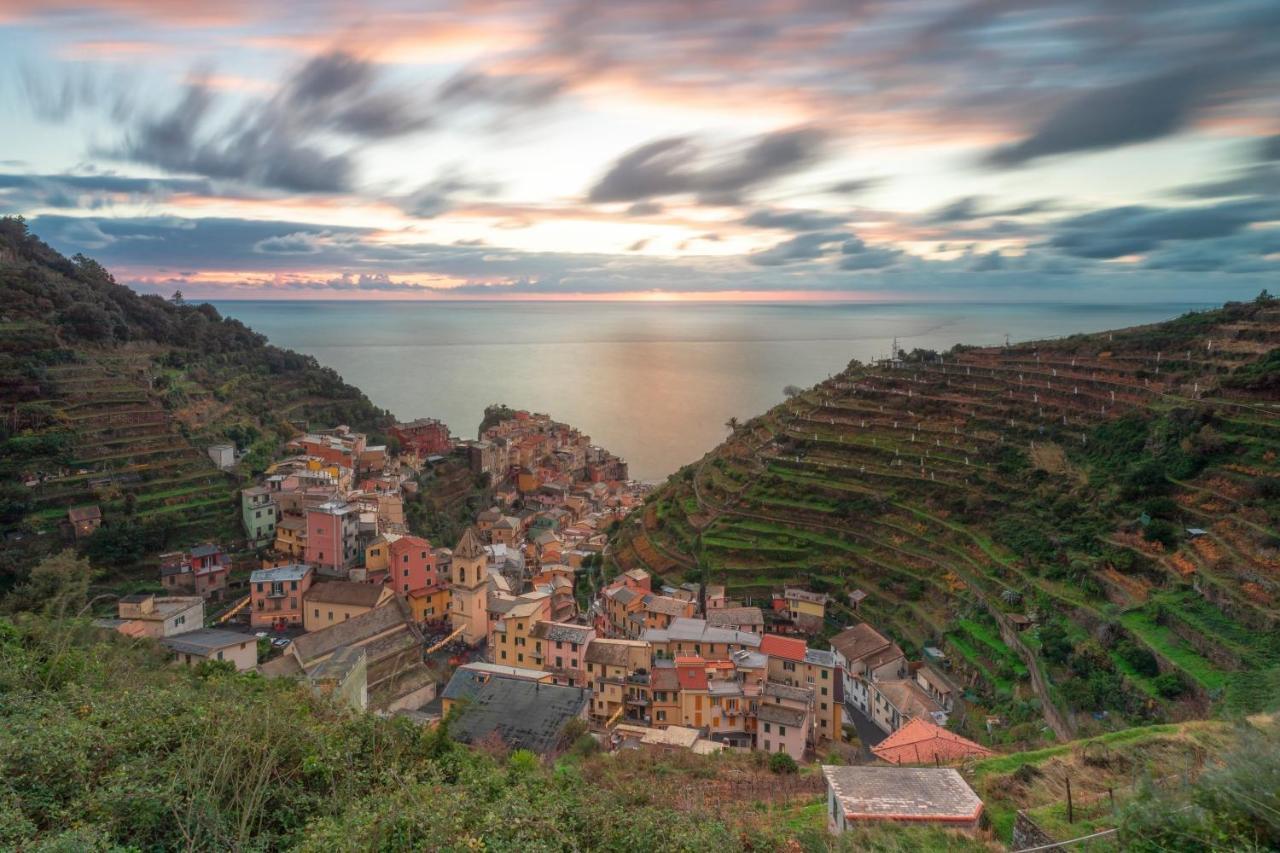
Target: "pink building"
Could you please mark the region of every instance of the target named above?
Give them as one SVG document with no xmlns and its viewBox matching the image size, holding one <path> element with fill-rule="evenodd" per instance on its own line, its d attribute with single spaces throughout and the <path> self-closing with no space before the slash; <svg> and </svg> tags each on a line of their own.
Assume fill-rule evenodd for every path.
<svg viewBox="0 0 1280 853">
<path fill-rule="evenodd" d="M 436 556 L 429 541 L 419 537 L 405 535 L 390 543 L 387 583 L 397 592 L 403 594 L 436 586 L 439 582 Z"/>
<path fill-rule="evenodd" d="M 357 559 L 358 512 L 355 507 L 344 502 L 328 501 L 306 510 L 306 540 L 305 561 L 315 566 L 318 572 L 335 576 L 344 576 Z"/>
<path fill-rule="evenodd" d="M 250 579 L 250 591 L 252 606 L 250 621 L 253 628 L 282 628 L 286 626 L 303 624 L 304 595 L 310 588 L 314 579 L 314 573 L 309 565 L 289 565 L 254 571 Z"/>
</svg>

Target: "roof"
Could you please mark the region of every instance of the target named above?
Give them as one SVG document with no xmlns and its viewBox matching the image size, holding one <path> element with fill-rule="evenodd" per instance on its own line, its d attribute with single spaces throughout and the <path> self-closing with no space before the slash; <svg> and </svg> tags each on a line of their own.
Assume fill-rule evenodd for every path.
<svg viewBox="0 0 1280 853">
<path fill-rule="evenodd" d="M 345 581 L 329 581 L 313 585 L 305 594 L 304 600 L 309 603 L 322 603 L 366 607 L 375 607 L 383 596 L 386 587 L 380 584 Z"/>
<path fill-rule="evenodd" d="M 284 581 L 301 580 L 311 571 L 311 567 L 304 564 L 293 564 L 267 569 L 254 570 L 251 575 L 250 582 L 254 583 Z"/>
<path fill-rule="evenodd" d="M 650 677 L 650 685 L 655 690 L 674 691 L 680 689 L 680 682 L 676 668 L 671 666 L 661 667 L 656 666 L 651 670 Z"/>
<path fill-rule="evenodd" d="M 646 729 L 641 742 L 648 745 L 665 746 L 671 746 L 691 749 L 700 737 L 699 729 L 673 725 L 662 729 Z"/>
<path fill-rule="evenodd" d="M 804 661 L 807 648 L 806 643 L 801 639 L 785 637 L 774 634 L 766 634 L 761 638 L 760 651 L 769 656 L 797 662 Z"/>
<path fill-rule="evenodd" d="M 764 622 L 763 613 L 759 607 L 751 606 L 742 606 L 709 610 L 706 615 L 706 621 L 710 627 L 721 627 L 739 625 L 750 625 L 763 626 Z"/>
<path fill-rule="evenodd" d="M 468 527 L 453 550 L 453 556 L 465 559 L 473 559 L 487 556 L 484 546 L 474 527 Z"/>
<path fill-rule="evenodd" d="M 915 717 L 927 715 L 940 710 L 941 706 L 912 680 L 903 679 L 875 682 L 875 687 L 902 715 Z"/>
<path fill-rule="evenodd" d="M 798 588 L 786 588 L 784 591 L 784 599 L 802 601 L 821 604 L 825 604 L 829 598 L 826 594 L 813 592 Z"/>
<path fill-rule="evenodd" d="M 761 646 L 761 637 L 753 633 L 709 626 L 706 620 L 692 617 L 675 617 L 666 629 L 649 629 L 645 634 L 645 638 L 661 642 L 666 641 L 687 641 L 713 643 L 728 643 L 757 648 Z"/>
<path fill-rule="evenodd" d="M 847 628 L 830 639 L 831 648 L 842 655 L 848 661 L 860 660 L 869 654 L 880 650 L 889 645 L 891 641 L 866 622 Z"/>
<path fill-rule="evenodd" d="M 305 665 L 334 651 L 342 646 L 363 642 L 400 626 L 406 626 L 416 633 L 407 604 L 399 598 L 393 598 L 386 606 L 378 607 L 339 623 L 298 637 L 293 643 L 293 651 Z"/>
<path fill-rule="evenodd" d="M 685 615 L 691 611 L 691 602 L 686 601 L 672 597 L 659 595 L 646 595 L 643 600 L 643 604 L 646 611 L 673 616 Z"/>
<path fill-rule="evenodd" d="M 450 728 L 450 735 L 461 742 L 472 743 L 496 734 L 510 747 L 542 753 L 554 751 L 560 747 L 566 726 L 585 712 L 590 698 L 589 690 L 460 669 L 453 676 L 442 694 L 445 699 L 461 701 L 460 709 Z"/>
<path fill-rule="evenodd" d="M 812 689 L 803 687 L 788 685 L 780 682 L 766 681 L 763 689 L 766 696 L 794 701 L 808 702 L 812 701 L 814 694 Z"/>
<path fill-rule="evenodd" d="M 629 662 L 634 648 L 644 648 L 647 656 L 647 647 L 645 643 L 637 641 L 598 638 L 592 640 L 588 646 L 584 658 L 586 662 L 620 666 L 626 666 Z"/>
<path fill-rule="evenodd" d="M 212 544 L 201 544 L 190 549 L 190 556 L 193 558 L 198 558 L 215 555 L 221 553 L 223 549 L 220 546 Z"/>
<path fill-rule="evenodd" d="M 100 508 L 96 505 L 72 508 L 68 510 L 68 516 L 70 521 L 74 523 L 98 519 L 101 519 L 102 515 Z"/>
<path fill-rule="evenodd" d="M 201 629 L 161 639 L 161 643 L 176 652 L 201 655 L 206 655 L 216 651 L 247 642 L 256 644 L 257 640 L 254 635 L 219 629 Z"/>
<path fill-rule="evenodd" d="M 822 765 L 822 771 L 848 819 L 923 820 L 965 822 L 976 820 L 982 812 L 983 803 L 955 769 L 947 768 L 913 768 L 862 766 L 836 766 Z"/>
<path fill-rule="evenodd" d="M 806 648 L 804 659 L 806 663 L 830 668 L 834 668 L 835 664 L 834 653 L 826 650 Z"/>
<path fill-rule="evenodd" d="M 619 587 L 612 590 L 606 591 L 606 595 L 623 605 L 624 607 L 641 596 L 639 592 L 627 587 Z"/>
<path fill-rule="evenodd" d="M 947 730 L 923 718 L 918 717 L 911 720 L 871 750 L 876 756 L 892 764 L 930 764 L 947 763 L 970 757 L 986 757 L 994 754 L 992 750 Z"/>
<path fill-rule="evenodd" d="M 593 629 L 589 626 L 543 620 L 538 622 L 533 631 L 532 636 L 550 641 L 585 643 L 590 639 Z"/>
<path fill-rule="evenodd" d="M 430 552 L 432 548 L 431 544 L 427 539 L 410 535 L 399 535 L 392 539 L 389 537 L 390 545 L 390 553 L 397 555 L 407 549 L 412 549 L 423 550 Z"/>
<path fill-rule="evenodd" d="M 772 704 L 760 704 L 756 715 L 759 721 L 799 727 L 803 726 L 807 715 L 807 710 Z"/>
<path fill-rule="evenodd" d="M 650 577 L 649 573 L 642 569 L 637 568 L 624 572 L 625 576 L 637 581 L 644 581 Z"/>
</svg>

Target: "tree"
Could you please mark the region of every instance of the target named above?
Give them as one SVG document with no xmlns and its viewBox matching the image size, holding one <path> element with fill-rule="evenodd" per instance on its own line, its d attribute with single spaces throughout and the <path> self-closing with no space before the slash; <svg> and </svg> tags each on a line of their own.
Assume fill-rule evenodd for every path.
<svg viewBox="0 0 1280 853">
<path fill-rule="evenodd" d="M 725 427 L 729 430 L 731 434 L 735 434 L 738 430 L 740 426 L 739 419 L 735 416 L 731 416 L 725 423 Z"/>
<path fill-rule="evenodd" d="M 794 385 L 786 385 L 783 390 L 784 395 L 788 398 L 793 398 L 803 393 L 803 389 Z"/>
<path fill-rule="evenodd" d="M 798 765 L 791 755 L 785 752 L 778 752 L 770 755 L 769 762 L 769 767 L 770 771 L 776 774 L 795 774 L 798 770 Z"/>
<path fill-rule="evenodd" d="M 175 290 L 171 298 L 171 302 L 175 305 L 185 305 L 185 300 L 181 290 Z"/>
<path fill-rule="evenodd" d="M 25 582 L 14 589 L 5 601 L 5 609 L 11 612 L 22 611 L 37 611 L 56 618 L 76 615 L 85 605 L 93 572 L 88 561 L 78 557 L 71 551 L 67 550 L 46 558 L 34 567 Z"/>
</svg>

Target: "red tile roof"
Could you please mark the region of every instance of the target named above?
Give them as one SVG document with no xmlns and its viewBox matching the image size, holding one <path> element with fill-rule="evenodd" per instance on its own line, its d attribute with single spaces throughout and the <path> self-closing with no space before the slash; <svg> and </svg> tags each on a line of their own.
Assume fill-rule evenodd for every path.
<svg viewBox="0 0 1280 853">
<path fill-rule="evenodd" d="M 992 750 L 953 733 L 917 716 L 872 749 L 876 756 L 892 764 L 948 764 L 970 757 L 986 757 L 994 754 Z"/>
<path fill-rule="evenodd" d="M 762 639 L 760 647 L 760 652 L 769 656 L 799 662 L 804 661 L 807 647 L 803 639 L 789 638 L 774 634 L 765 634 Z"/>
</svg>

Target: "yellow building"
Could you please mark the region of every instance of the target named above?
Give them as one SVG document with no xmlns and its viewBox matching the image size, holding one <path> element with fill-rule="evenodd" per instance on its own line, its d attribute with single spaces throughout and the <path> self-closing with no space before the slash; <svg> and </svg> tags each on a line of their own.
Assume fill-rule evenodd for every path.
<svg viewBox="0 0 1280 853">
<path fill-rule="evenodd" d="M 303 625 L 306 631 L 310 632 L 329 627 L 365 613 L 392 600 L 395 593 L 386 585 L 344 581 L 330 581 L 313 585 L 303 596 Z"/>
<path fill-rule="evenodd" d="M 288 557 L 300 559 L 304 556 L 306 548 L 305 520 L 299 516 L 287 515 L 277 523 L 274 550 L 279 553 Z"/>
<path fill-rule="evenodd" d="M 825 616 L 825 606 L 828 598 L 825 594 L 812 592 L 796 588 L 785 588 L 784 593 L 784 599 L 787 611 L 792 622 L 807 630 L 815 628 L 820 630 Z"/>
<path fill-rule="evenodd" d="M 451 598 L 449 586 L 438 585 L 432 587 L 411 591 L 407 595 L 414 618 L 419 623 L 439 620 L 448 617 Z"/>
<path fill-rule="evenodd" d="M 393 542 L 400 538 L 400 534 L 386 533 L 373 538 L 365 548 L 365 567 L 367 572 L 371 573 L 388 570 L 390 561 L 390 547 Z"/>
<path fill-rule="evenodd" d="M 802 640 L 770 634 L 765 634 L 759 651 L 768 656 L 768 681 L 811 689 L 814 695 L 813 715 L 816 722 L 814 730 L 817 739 L 840 739 L 843 723 L 841 705 L 835 698 L 836 682 L 839 672 L 832 651 L 809 649 Z"/>
<path fill-rule="evenodd" d="M 590 712 L 593 719 L 605 723 L 622 709 L 626 700 L 626 679 L 640 670 L 648 668 L 650 653 L 648 645 L 642 641 L 596 638 L 589 643 L 585 656 L 588 682 L 593 692 Z"/>
<path fill-rule="evenodd" d="M 494 663 L 540 670 L 544 669 L 541 652 L 535 653 L 533 634 L 537 623 L 550 616 L 550 598 L 546 595 L 526 600 L 517 600 L 496 624 L 492 633 L 490 653 Z"/>
</svg>

